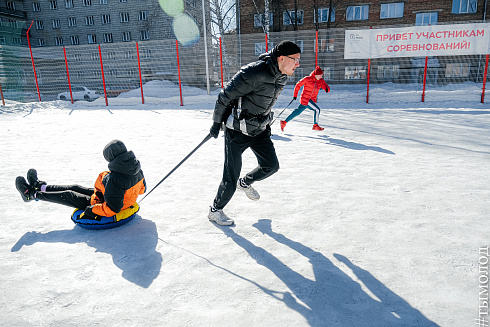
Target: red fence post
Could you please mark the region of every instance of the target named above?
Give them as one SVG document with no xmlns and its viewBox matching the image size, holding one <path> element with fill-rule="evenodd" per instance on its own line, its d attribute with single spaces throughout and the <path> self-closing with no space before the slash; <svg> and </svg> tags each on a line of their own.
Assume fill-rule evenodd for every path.
<svg viewBox="0 0 490 327">
<path fill-rule="evenodd" d="M 486 61 L 484 73 L 483 85 L 481 99 L 481 103 L 484 103 L 484 98 L 485 94 L 486 84 L 488 70 L 489 54 L 487 54 L 486 57 Z"/>
<path fill-rule="evenodd" d="M 178 71 L 179 83 L 180 100 L 181 104 L 179 105 L 183 106 L 183 101 L 182 92 L 181 83 L 180 66 L 179 56 L 178 45 L 178 40 L 176 40 L 176 44 L 177 60 Z"/>
<path fill-rule="evenodd" d="M 71 100 L 72 105 L 74 103 L 73 100 L 71 84 L 69 72 L 67 60 L 66 51 L 65 47 L 63 47 L 65 61 L 67 76 L 68 83 Z"/>
<path fill-rule="evenodd" d="M 2 86 L 1 85 L 1 81 L 0 83 L 0 95 L 2 100 L 3 106 L 5 106 L 5 102 L 3 94 Z"/>
<path fill-rule="evenodd" d="M 315 48 L 315 67 L 318 66 L 318 31 L 316 31 Z"/>
<path fill-rule="evenodd" d="M 41 102 L 41 97 L 38 84 L 37 75 L 33 58 L 32 50 L 30 42 L 29 33 L 30 30 L 33 24 L 33 20 L 26 34 L 29 48 L 30 52 L 31 60 L 33 68 L 35 80 L 36 86 L 37 89 L 39 102 Z"/>
<path fill-rule="evenodd" d="M 425 62 L 424 74 L 423 83 L 423 87 L 422 98 L 422 102 L 425 102 L 425 92 L 426 84 L 427 70 L 428 62 L 428 58 L 426 55 Z"/>
<path fill-rule="evenodd" d="M 98 47 L 99 51 L 99 55 L 101 67 L 102 79 L 103 83 L 104 93 L 105 98 L 106 106 L 108 106 L 108 101 L 106 89 L 105 79 L 103 67 L 103 62 L 102 57 L 100 44 Z"/>
<path fill-rule="evenodd" d="M 219 38 L 220 48 L 220 58 L 221 74 L 221 88 L 224 88 L 223 75 L 223 70 L 222 53 L 222 44 L 221 37 Z"/>
<path fill-rule="evenodd" d="M 138 42 L 136 42 L 136 49 L 137 53 L 138 67 L 139 72 L 140 86 L 141 92 L 142 104 L 144 104 L 144 97 L 143 88 L 142 77 L 140 61 L 139 50 Z"/>
</svg>

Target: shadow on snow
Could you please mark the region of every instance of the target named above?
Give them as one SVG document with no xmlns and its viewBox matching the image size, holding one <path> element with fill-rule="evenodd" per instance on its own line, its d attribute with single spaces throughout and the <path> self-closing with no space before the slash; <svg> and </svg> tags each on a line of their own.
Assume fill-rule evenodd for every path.
<svg viewBox="0 0 490 327">
<path fill-rule="evenodd" d="M 349 149 L 353 150 L 364 151 L 373 151 L 382 153 L 387 154 L 394 155 L 395 153 L 389 150 L 380 147 L 372 146 L 365 145 L 360 143 L 345 141 L 344 140 L 331 138 L 325 135 L 320 135 L 316 137 L 310 136 L 301 136 L 299 137 L 307 138 L 315 140 L 325 141 L 327 145 L 331 145 Z M 288 142 L 293 140 L 286 136 L 274 135 L 270 138 L 277 141 L 283 141 Z"/>
<path fill-rule="evenodd" d="M 122 277 L 131 282 L 147 289 L 155 279 L 159 275 L 162 263 L 162 255 L 155 250 L 158 242 L 158 236 L 156 224 L 150 220 L 142 219 L 138 214 L 133 220 L 125 225 L 113 229 L 103 230 L 87 230 L 76 226 L 70 230 L 61 230 L 44 233 L 33 232 L 29 232 L 23 235 L 11 249 L 12 252 L 17 252 L 24 246 L 32 245 L 39 242 L 50 243 L 56 243 L 60 242 L 69 244 L 84 243 L 91 247 L 95 248 L 97 252 L 103 252 L 111 255 L 114 263 L 118 268 L 122 270 Z"/>
<path fill-rule="evenodd" d="M 301 255 L 309 259 L 315 276 L 315 280 L 308 279 L 287 266 L 271 253 L 256 245 L 227 227 L 216 226 L 241 247 L 259 264 L 273 272 L 292 292 L 280 292 L 271 290 L 243 277 L 233 274 L 254 284 L 267 294 L 282 302 L 291 309 L 301 314 L 308 322 L 310 326 L 318 327 L 325 326 L 363 326 L 370 327 L 397 326 L 432 327 L 437 325 L 399 296 L 385 286 L 370 273 L 355 265 L 347 258 L 339 254 L 333 254 L 337 259 L 351 269 L 377 299 L 375 299 L 363 290 L 360 284 L 352 279 L 321 253 L 314 250 L 281 234 L 272 231 L 270 220 L 261 220 L 253 226 L 279 243 L 287 246 Z"/>
</svg>

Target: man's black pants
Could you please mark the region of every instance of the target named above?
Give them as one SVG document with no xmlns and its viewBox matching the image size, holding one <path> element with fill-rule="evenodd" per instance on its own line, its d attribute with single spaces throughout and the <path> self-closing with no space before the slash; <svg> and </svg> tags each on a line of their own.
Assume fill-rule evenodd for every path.
<svg viewBox="0 0 490 327">
<path fill-rule="evenodd" d="M 46 192 L 37 192 L 36 198 L 40 200 L 65 205 L 71 207 L 80 209 L 84 209 L 88 206 L 90 206 L 90 200 L 91 196 L 94 192 L 94 188 L 88 188 L 77 185 L 59 186 L 61 185 L 47 185 Z"/>
<path fill-rule="evenodd" d="M 270 138 L 271 134 L 269 126 L 267 130 L 254 137 L 245 135 L 240 132 L 230 129 L 226 129 L 225 134 L 225 157 L 223 175 L 218 191 L 213 204 L 216 209 L 223 209 L 231 199 L 236 190 L 236 185 L 239 178 L 242 166 L 242 155 L 245 150 L 250 148 L 257 158 L 258 166 L 253 170 L 244 176 L 244 181 L 249 185 L 266 178 L 277 172 L 279 168 L 279 164 L 273 143 Z"/>
</svg>

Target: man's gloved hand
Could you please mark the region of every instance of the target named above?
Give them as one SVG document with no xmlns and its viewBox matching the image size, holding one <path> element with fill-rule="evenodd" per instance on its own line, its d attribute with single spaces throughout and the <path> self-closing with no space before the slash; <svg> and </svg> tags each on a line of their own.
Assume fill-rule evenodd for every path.
<svg viewBox="0 0 490 327">
<path fill-rule="evenodd" d="M 296 95 L 294 98 L 293 96 L 293 101 L 297 99 Z"/>
<path fill-rule="evenodd" d="M 87 206 L 85 210 L 79 217 L 79 219 L 83 218 L 85 219 L 89 219 L 100 220 L 100 217 L 94 213 L 93 214 L 92 208 L 93 210 L 94 205 L 90 205 L 92 206 Z"/>
<path fill-rule="evenodd" d="M 327 84 L 326 93 L 329 93 L 330 92 L 330 88 Z"/>
<path fill-rule="evenodd" d="M 214 122 L 210 130 L 210 135 L 214 138 L 216 139 L 218 137 L 220 129 L 221 129 L 221 123 Z"/>
</svg>

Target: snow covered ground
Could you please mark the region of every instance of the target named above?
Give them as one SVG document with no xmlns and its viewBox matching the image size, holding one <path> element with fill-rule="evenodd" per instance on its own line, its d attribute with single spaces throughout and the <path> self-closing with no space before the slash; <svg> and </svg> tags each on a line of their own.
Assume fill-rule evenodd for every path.
<svg viewBox="0 0 490 327">
<path fill-rule="evenodd" d="M 0 181 L 1 228 L 0 233 L 0 326 L 311 326 L 320 327 L 373 326 L 474 326 L 479 307 L 479 248 L 490 246 L 489 204 L 490 154 L 490 104 L 480 104 L 481 85 L 471 83 L 429 89 L 422 104 L 420 87 L 395 85 L 371 86 L 370 104 L 365 103 L 365 86 L 333 86 L 330 95 L 320 94 L 322 132 L 311 131 L 312 113 L 306 112 L 288 124 L 283 134 L 277 121 L 273 126 L 273 138 L 281 165 L 279 173 L 254 185 L 262 197 L 255 203 L 238 191 L 225 210 L 236 222 L 235 227 L 218 227 L 206 219 L 220 180 L 223 160 L 223 138 L 211 139 L 145 200 L 135 220 L 114 230 L 90 231 L 74 226 L 70 219 L 73 209 L 45 202 L 24 203 L 14 186 L 15 177 L 35 167 L 41 179 L 53 184 L 93 185 L 98 173 L 107 168 L 101 150 L 112 139 L 119 138 L 139 157 L 150 189 L 208 134 L 216 94 L 184 87 L 184 107 L 180 106 L 178 88 L 167 83 L 153 82 L 145 86 L 145 102 L 142 106 L 138 89 L 110 100 L 107 108 L 102 98 L 91 103 L 58 101 L 24 104 L 7 101 L 7 107 L 0 107 Z M 292 98 L 292 87 L 287 87 L 276 105 L 277 115 Z M 255 158 L 249 150 L 244 155 L 244 171 L 255 168 Z"/>
</svg>

